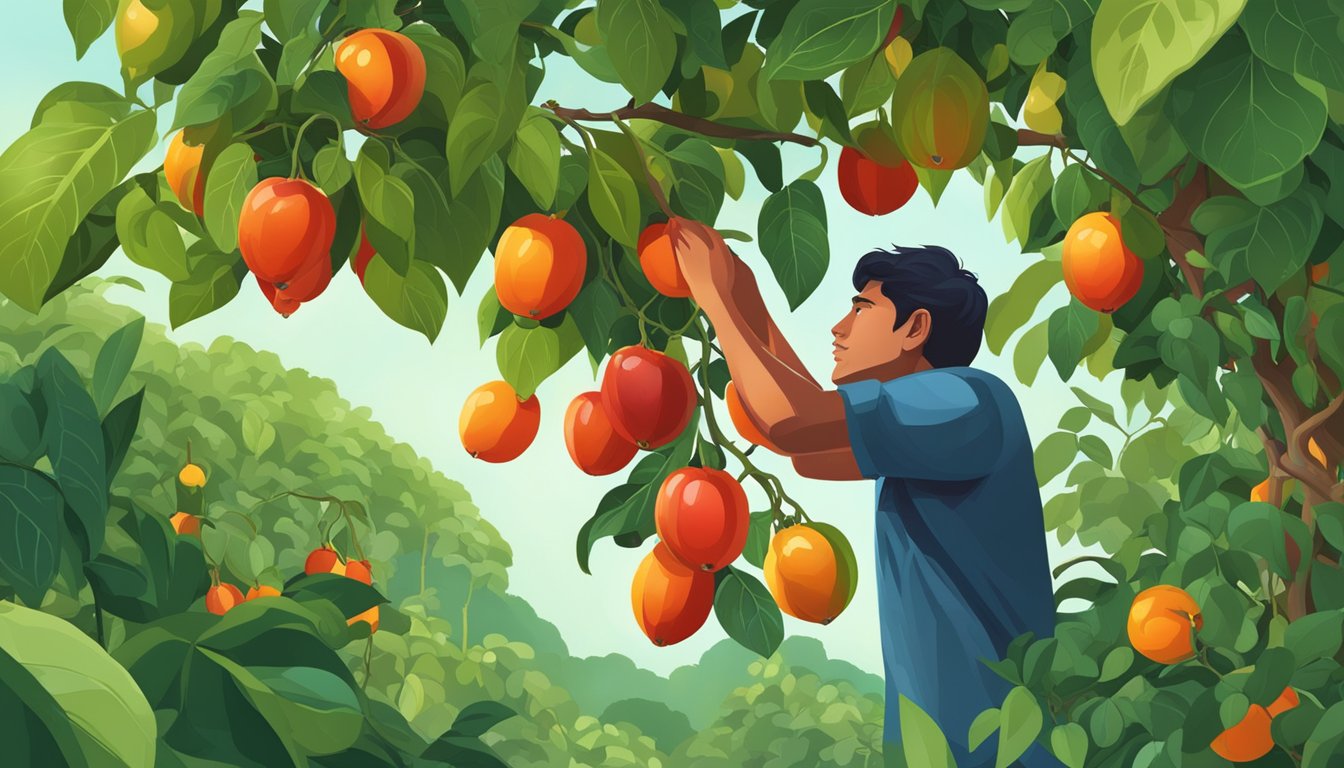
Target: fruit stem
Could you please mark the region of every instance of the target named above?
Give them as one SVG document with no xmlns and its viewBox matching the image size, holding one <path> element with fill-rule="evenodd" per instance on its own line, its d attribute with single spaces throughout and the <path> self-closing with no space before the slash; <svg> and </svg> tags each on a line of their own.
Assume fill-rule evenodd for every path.
<svg viewBox="0 0 1344 768">
<path fill-rule="evenodd" d="M 300 158 L 303 135 L 309 126 L 318 120 L 325 118 L 331 120 L 336 129 L 336 138 L 340 151 L 344 154 L 343 129 L 338 119 L 328 113 L 316 113 L 308 118 L 298 129 L 291 154 L 291 179 L 300 177 L 302 169 Z"/>
<path fill-rule="evenodd" d="M 243 519 L 248 525 L 252 532 L 254 539 L 259 534 L 258 530 L 255 524 L 251 519 L 251 518 L 239 511 L 227 508 L 226 513 L 233 514 Z"/>
<path fill-rule="evenodd" d="M 644 172 L 645 180 L 655 200 L 664 214 L 670 219 L 674 217 L 661 186 L 653 176 L 642 142 L 632 130 L 614 111 L 610 117 L 620 130 L 632 141 L 640 159 L 641 167 Z"/>
<path fill-rule="evenodd" d="M 609 264 L 606 258 L 598 258 L 603 270 L 603 276 L 620 294 L 626 306 L 630 308 L 637 318 L 642 346 L 648 347 L 649 341 L 646 325 L 654 321 L 648 319 L 621 282 L 619 278 L 619 274 L 613 262 Z M 660 323 L 655 323 L 666 330 Z M 612 252 L 614 257 L 614 248 Z"/>
</svg>

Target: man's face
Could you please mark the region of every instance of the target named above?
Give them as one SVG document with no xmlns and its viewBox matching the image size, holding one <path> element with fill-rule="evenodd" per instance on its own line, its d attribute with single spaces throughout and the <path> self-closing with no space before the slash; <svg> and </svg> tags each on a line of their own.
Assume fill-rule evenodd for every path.
<svg viewBox="0 0 1344 768">
<path fill-rule="evenodd" d="M 930 317 L 924 309 L 917 310 L 900 329 L 895 328 L 897 313 L 896 306 L 882 293 L 880 281 L 870 281 L 859 294 L 853 297 L 851 309 L 832 330 L 835 365 L 831 379 L 836 385 L 869 379 L 887 380 L 901 374 L 909 366 L 911 356 L 919 357 L 928 331 Z"/>
</svg>

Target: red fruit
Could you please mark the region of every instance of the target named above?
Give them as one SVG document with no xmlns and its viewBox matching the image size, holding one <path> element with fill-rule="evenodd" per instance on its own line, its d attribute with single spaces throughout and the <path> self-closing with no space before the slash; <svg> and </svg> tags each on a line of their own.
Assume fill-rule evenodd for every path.
<svg viewBox="0 0 1344 768">
<path fill-rule="evenodd" d="M 677 262 L 670 238 L 666 233 L 667 223 L 655 223 L 646 227 L 640 235 L 637 242 L 637 253 L 642 270 L 649 283 L 660 293 L 667 296 L 683 298 L 691 296 L 691 292 Z"/>
<path fill-rule="evenodd" d="M 248 267 L 258 278 L 283 288 L 303 270 L 325 260 L 330 266 L 330 250 L 335 236 L 335 213 L 329 199 L 320 189 L 305 180 L 274 177 L 260 181 L 246 196 L 239 219 L 239 249 Z"/>
<path fill-rule="evenodd" d="M 332 277 L 331 263 L 326 259 L 322 259 L 305 268 L 288 283 L 286 288 L 280 289 L 273 285 L 257 278 L 258 283 L 275 310 L 284 317 L 288 317 L 295 312 L 302 303 L 312 300 L 322 293 L 329 284 Z"/>
<path fill-rule="evenodd" d="M 741 556 L 746 541 L 750 520 L 747 497 L 740 483 L 728 473 L 718 469 L 688 467 L 672 472 L 662 484 L 655 503 L 655 519 L 658 537 L 681 562 L 693 568 L 709 572 L 720 570 Z"/>
<path fill-rule="evenodd" d="M 371 585 L 372 580 L 371 575 L 370 565 L 368 560 L 350 560 L 346 562 L 345 575 L 363 583 Z"/>
<path fill-rule="evenodd" d="M 902 27 L 903 21 L 903 7 L 897 6 L 895 13 L 887 34 L 878 49 L 880 51 L 893 41 L 899 33 Z"/>
<path fill-rule="evenodd" d="M 574 398 L 567 410 L 564 422 L 566 447 L 576 466 L 589 475 L 599 476 L 610 474 L 624 468 L 639 450 L 635 444 L 616 433 L 602 404 L 600 392 L 585 392 Z"/>
<path fill-rule="evenodd" d="M 354 258 L 352 267 L 362 285 L 363 284 L 367 267 L 372 258 L 376 255 L 374 248 L 368 240 L 365 232 L 363 226 L 361 226 L 361 240 L 359 248 Z"/>
<path fill-rule="evenodd" d="M 632 605 L 636 619 L 642 631 L 655 645 L 660 647 L 675 644 L 694 634 L 705 622 L 713 605 L 716 578 L 712 573 L 691 569 L 678 560 L 661 541 L 644 559 L 637 570 L 632 585 Z"/>
<path fill-rule="evenodd" d="M 220 583 L 210 588 L 206 595 L 205 604 L 208 611 L 217 615 L 223 615 L 232 608 L 244 601 L 243 593 L 234 585 L 226 583 Z"/>
<path fill-rule="evenodd" d="M 918 179 L 912 166 L 902 159 L 899 165 L 884 165 L 874 161 L 856 149 L 846 146 L 842 151 L 838 165 L 838 183 L 844 199 L 857 211 L 874 216 L 890 213 L 900 208 L 912 198 L 918 187 Z"/>
<path fill-rule="evenodd" d="M 354 119 L 374 130 L 398 123 L 410 115 L 422 100 L 426 79 L 426 64 L 424 55 L 416 43 L 403 34 L 383 29 L 362 29 L 347 36 L 338 46 L 335 55 L 336 69 L 347 79 L 349 100 Z"/>
<path fill-rule="evenodd" d="M 604 374 L 601 386 L 602 402 L 613 428 L 620 436 L 646 450 L 655 449 L 671 442 L 681 434 L 689 422 L 697 401 L 696 391 L 687 368 L 680 362 L 662 353 L 639 346 L 628 346 L 612 355 Z"/>
<path fill-rule="evenodd" d="M 323 547 L 314 550 L 310 553 L 305 562 L 304 573 L 310 575 L 334 572 L 340 563 L 339 555 L 331 548 Z"/>
</svg>

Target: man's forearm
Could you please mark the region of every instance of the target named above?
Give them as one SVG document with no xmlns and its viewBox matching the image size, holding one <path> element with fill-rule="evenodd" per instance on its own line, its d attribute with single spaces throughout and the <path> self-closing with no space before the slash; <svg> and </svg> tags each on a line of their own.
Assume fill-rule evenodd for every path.
<svg viewBox="0 0 1344 768">
<path fill-rule="evenodd" d="M 810 382 L 816 382 L 771 317 L 766 308 L 754 275 L 739 257 L 736 261 L 736 276 L 732 290 L 731 301 L 743 319 L 745 326 L 774 356 Z"/>
</svg>

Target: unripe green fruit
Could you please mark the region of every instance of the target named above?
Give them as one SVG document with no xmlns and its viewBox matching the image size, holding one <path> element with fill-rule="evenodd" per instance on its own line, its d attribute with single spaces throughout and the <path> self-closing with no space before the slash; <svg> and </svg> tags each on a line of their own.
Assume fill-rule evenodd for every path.
<svg viewBox="0 0 1344 768">
<path fill-rule="evenodd" d="M 175 64 L 185 55 L 195 37 L 198 26 L 195 4 L 190 0 L 167 0 L 160 2 L 141 0 L 120 0 L 115 20 L 114 36 L 123 71 L 132 84 L 138 85 Z M 217 14 L 220 0 L 210 0 Z"/>
<path fill-rule="evenodd" d="M 981 152 L 989 121 L 989 100 L 986 86 L 974 69 L 949 48 L 936 48 L 915 56 L 898 80 L 893 98 L 893 119 L 897 142 L 903 154 L 912 164 L 930 169 L 951 170 L 966 167 Z"/>
</svg>

